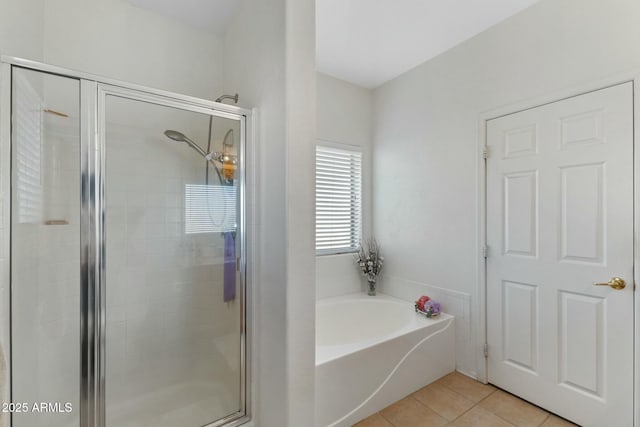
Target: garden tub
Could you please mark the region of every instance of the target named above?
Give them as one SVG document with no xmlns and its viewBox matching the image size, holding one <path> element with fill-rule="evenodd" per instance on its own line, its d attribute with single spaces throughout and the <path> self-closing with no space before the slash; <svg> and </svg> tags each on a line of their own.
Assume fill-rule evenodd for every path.
<svg viewBox="0 0 640 427">
<path fill-rule="evenodd" d="M 455 346 L 453 316 L 443 313 L 439 316 L 430 319 L 414 311 L 413 303 L 380 294 L 373 297 L 361 293 L 319 300 L 316 309 L 316 427 L 350 426 L 454 370 L 455 366 Z"/>
</svg>

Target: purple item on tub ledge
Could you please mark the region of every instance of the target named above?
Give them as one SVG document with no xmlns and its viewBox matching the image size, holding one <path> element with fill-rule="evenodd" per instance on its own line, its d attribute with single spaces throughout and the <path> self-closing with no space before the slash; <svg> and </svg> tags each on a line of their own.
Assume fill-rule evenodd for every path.
<svg viewBox="0 0 640 427">
<path fill-rule="evenodd" d="M 424 311 L 428 313 L 432 316 L 436 316 L 440 314 L 441 312 L 441 304 L 438 302 L 432 300 L 428 300 L 424 305 L 425 310 Z"/>
<path fill-rule="evenodd" d="M 232 232 L 224 232 L 224 268 L 223 291 L 223 299 L 225 303 L 236 298 L 236 265 L 235 244 L 235 240 Z"/>
</svg>

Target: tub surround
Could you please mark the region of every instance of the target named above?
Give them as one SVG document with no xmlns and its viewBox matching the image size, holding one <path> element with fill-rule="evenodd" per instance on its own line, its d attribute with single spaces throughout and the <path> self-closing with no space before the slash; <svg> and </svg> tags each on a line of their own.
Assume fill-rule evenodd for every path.
<svg viewBox="0 0 640 427">
<path fill-rule="evenodd" d="M 455 339 L 454 317 L 444 312 L 437 318 L 428 319 L 414 311 L 413 303 L 382 294 L 372 297 L 359 293 L 320 300 L 317 305 L 316 360 L 316 426 L 349 426 L 445 375 L 454 370 Z"/>
<path fill-rule="evenodd" d="M 455 317 L 455 343 L 456 353 L 455 358 L 456 370 L 476 379 L 478 370 L 476 364 L 473 335 L 476 332 L 472 323 L 472 295 L 470 294 L 424 283 L 404 279 L 383 273 L 378 282 L 378 288 L 379 292 L 407 301 L 414 301 L 421 295 L 427 295 L 442 304 L 443 311 Z"/>
<path fill-rule="evenodd" d="M 362 277 L 355 260 L 355 254 L 347 254 L 316 256 L 316 299 L 318 300 L 366 291 L 366 280 Z"/>
</svg>

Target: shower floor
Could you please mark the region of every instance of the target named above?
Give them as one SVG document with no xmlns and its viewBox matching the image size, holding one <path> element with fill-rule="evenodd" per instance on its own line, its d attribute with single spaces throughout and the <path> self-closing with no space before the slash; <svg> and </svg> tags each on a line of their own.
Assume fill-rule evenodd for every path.
<svg viewBox="0 0 640 427">
<path fill-rule="evenodd" d="M 107 406 L 107 426 L 112 427 L 173 427 L 177 426 L 186 427 L 200 427 L 238 411 L 237 400 L 222 383 L 210 383 L 192 382 L 168 387 L 124 402 L 113 404 Z"/>
</svg>

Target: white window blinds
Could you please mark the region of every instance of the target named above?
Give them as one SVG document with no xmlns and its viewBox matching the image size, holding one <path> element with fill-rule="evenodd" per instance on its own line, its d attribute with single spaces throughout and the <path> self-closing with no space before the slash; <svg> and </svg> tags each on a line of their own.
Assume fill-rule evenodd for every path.
<svg viewBox="0 0 640 427">
<path fill-rule="evenodd" d="M 317 145 L 316 150 L 316 251 L 317 255 L 357 251 L 361 236 L 361 184 L 362 152 Z"/>
<path fill-rule="evenodd" d="M 237 203 L 236 187 L 232 186 L 185 184 L 184 220 L 185 234 L 221 232 L 231 232 L 237 229 L 236 209 Z"/>
</svg>

